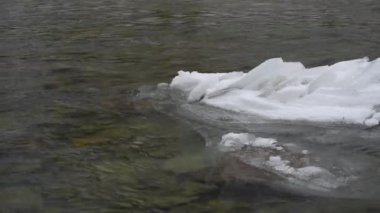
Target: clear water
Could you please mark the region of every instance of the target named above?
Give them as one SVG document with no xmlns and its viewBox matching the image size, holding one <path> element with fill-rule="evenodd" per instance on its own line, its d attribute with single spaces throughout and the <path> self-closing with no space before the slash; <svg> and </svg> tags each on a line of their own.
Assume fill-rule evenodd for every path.
<svg viewBox="0 0 380 213">
<path fill-rule="evenodd" d="M 212 72 L 250 69 L 265 59 L 280 56 L 287 60 L 297 60 L 311 66 L 366 56 L 372 58 L 380 56 L 380 2 L 373 0 L 327 0 L 285 1 L 267 0 L 217 1 L 213 0 L 195 1 L 170 1 L 84 0 L 80 1 L 66 0 L 47 1 L 41 0 L 2 0 L 0 6 L 0 208 L 4 212 L 232 212 L 350 212 L 380 212 L 378 197 L 360 198 L 331 198 L 303 195 L 273 188 L 264 184 L 225 178 L 222 172 L 226 165 L 215 161 L 204 143 L 209 139 L 185 116 L 172 116 L 165 110 L 158 109 L 149 99 L 136 99 L 139 87 L 169 81 L 180 69 Z M 337 136 L 337 142 L 353 139 L 369 139 L 364 143 L 375 142 L 368 146 L 357 145 L 351 140 L 343 149 L 346 155 L 357 154 L 375 163 L 378 159 L 377 130 L 370 133 L 360 131 L 331 137 L 329 142 L 335 144 L 333 139 Z M 226 127 L 216 125 L 208 136 L 212 137 Z M 274 129 L 266 128 L 262 132 L 272 134 Z M 372 178 L 378 175 L 376 168 Z"/>
</svg>

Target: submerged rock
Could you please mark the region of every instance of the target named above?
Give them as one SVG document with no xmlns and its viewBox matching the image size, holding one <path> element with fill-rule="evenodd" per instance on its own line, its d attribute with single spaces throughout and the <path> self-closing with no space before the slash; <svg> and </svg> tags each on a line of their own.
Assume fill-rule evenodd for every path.
<svg viewBox="0 0 380 213">
<path fill-rule="evenodd" d="M 295 185 L 309 189 L 319 191 L 329 191 L 345 185 L 351 180 L 355 180 L 355 176 L 341 176 L 335 175 L 326 169 L 316 165 L 311 155 L 305 154 L 304 150 L 300 152 L 296 152 L 292 151 L 285 146 L 278 145 L 276 140 L 271 138 L 256 138 L 253 134 L 245 133 L 228 133 L 222 137 L 219 147 L 226 155 L 235 159 L 235 162 L 239 162 L 247 166 L 244 170 L 251 170 L 255 173 L 250 177 L 243 177 L 247 180 L 259 180 L 267 182 L 270 180 L 275 181 L 281 185 L 288 184 Z M 234 175 L 238 178 L 243 171 L 235 171 L 229 174 Z"/>
</svg>

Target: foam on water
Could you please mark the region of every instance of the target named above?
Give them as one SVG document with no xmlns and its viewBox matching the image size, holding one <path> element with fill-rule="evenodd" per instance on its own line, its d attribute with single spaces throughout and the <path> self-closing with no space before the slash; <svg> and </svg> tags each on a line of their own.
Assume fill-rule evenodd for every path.
<svg viewBox="0 0 380 213">
<path fill-rule="evenodd" d="M 229 110 L 257 115 L 267 119 L 290 120 L 297 120 L 317 122 L 340 122 L 352 124 L 360 124 L 368 126 L 374 126 L 379 125 L 380 117 L 380 58 L 370 61 L 366 58 L 340 62 L 329 66 L 323 66 L 311 68 L 306 68 L 299 62 L 285 62 L 280 58 L 273 58 L 264 62 L 247 73 L 241 72 L 219 73 L 204 73 L 179 71 L 177 76 L 171 81 L 170 88 L 180 90 L 187 94 L 189 102 L 199 101 L 206 104 Z"/>
</svg>

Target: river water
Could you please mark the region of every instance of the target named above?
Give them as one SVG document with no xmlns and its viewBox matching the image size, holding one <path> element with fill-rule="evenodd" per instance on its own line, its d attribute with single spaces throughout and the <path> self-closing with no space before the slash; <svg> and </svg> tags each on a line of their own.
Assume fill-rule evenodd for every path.
<svg viewBox="0 0 380 213">
<path fill-rule="evenodd" d="M 361 184 L 347 193 L 358 193 L 360 197 L 315 195 L 274 188 L 268 183 L 256 182 L 242 176 L 228 175 L 249 170 L 231 163 L 215 160 L 212 149 L 205 146 L 227 128 L 228 122 L 199 121 L 203 114 L 190 117 L 193 110 L 179 109 L 171 111 L 177 102 L 163 103 L 162 96 L 157 105 L 156 98 L 140 98 L 139 93 L 153 90 L 148 86 L 170 81 L 178 70 L 197 70 L 207 72 L 218 72 L 250 69 L 266 59 L 276 57 L 303 62 L 307 66 L 325 65 L 344 60 L 366 56 L 373 58 L 380 56 L 380 2 L 375 0 L 307 0 L 303 1 L 257 0 L 222 1 L 210 0 L 197 1 L 95 0 L 58 0 L 54 1 L 36 0 L 2 0 L 0 5 L 0 209 L 4 212 L 264 212 L 379 212 L 380 206 L 378 201 L 379 189 L 369 190 L 377 184 L 379 159 L 378 130 L 364 131 L 345 131 L 323 134 L 326 129 L 310 130 L 310 141 L 318 141 L 318 134 L 322 134 L 323 141 L 340 151 L 336 156 L 356 156 L 354 160 L 371 163 L 373 176 L 367 171 L 365 176 L 370 184 Z M 262 128 L 258 125 L 244 129 L 250 131 L 256 130 L 267 136 L 279 130 L 276 136 L 289 140 L 300 135 L 283 133 L 289 130 L 280 125 Z M 333 159 L 336 151 L 327 151 L 325 155 Z M 243 129 L 242 125 L 228 128 Z M 353 142 L 364 140 L 363 145 Z"/>
</svg>

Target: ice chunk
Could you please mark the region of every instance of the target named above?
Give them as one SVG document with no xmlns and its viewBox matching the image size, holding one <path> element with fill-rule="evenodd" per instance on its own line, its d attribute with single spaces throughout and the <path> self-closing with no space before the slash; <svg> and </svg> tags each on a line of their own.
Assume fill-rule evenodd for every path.
<svg viewBox="0 0 380 213">
<path fill-rule="evenodd" d="M 270 156 L 269 160 L 267 161 L 267 165 L 276 171 L 283 173 L 288 175 L 296 173 L 296 169 L 288 165 L 289 161 L 283 160 L 282 159 L 280 156 Z"/>
<path fill-rule="evenodd" d="M 270 138 L 264 138 L 256 137 L 252 134 L 248 133 L 229 133 L 222 136 L 222 140 L 218 145 L 219 149 L 227 155 L 234 156 L 238 158 L 242 162 L 256 169 L 260 169 L 276 176 L 281 177 L 293 184 L 320 191 L 324 191 L 334 189 L 347 183 L 350 177 L 341 177 L 337 176 L 326 169 L 318 166 L 311 162 L 311 156 L 309 156 L 309 151 L 301 149 L 295 152 L 290 150 L 288 146 L 297 146 L 294 144 L 288 144 L 284 147 L 279 145 L 276 139 Z"/>
<path fill-rule="evenodd" d="M 289 165 L 289 161 L 283 159 L 279 156 L 270 156 L 268 160 L 265 164 L 269 170 L 271 170 L 277 174 L 281 176 L 285 177 L 291 182 L 300 184 L 302 182 L 310 188 L 317 190 L 327 190 L 336 188 L 345 184 L 347 180 L 354 177 L 347 178 L 337 177 L 333 174 L 327 170 L 323 168 L 315 166 L 307 166 L 296 168 Z"/>
<path fill-rule="evenodd" d="M 270 156 L 269 160 L 266 163 L 266 165 L 272 168 L 276 171 L 282 173 L 286 175 L 290 175 L 295 176 L 298 178 L 306 179 L 319 174 L 323 172 L 325 170 L 321 168 L 314 166 L 309 166 L 297 168 L 292 167 L 288 165 L 290 161 L 284 160 L 279 156 Z"/>
<path fill-rule="evenodd" d="M 264 138 L 258 137 L 256 138 L 253 134 L 245 133 L 229 133 L 222 136 L 222 139 L 219 145 L 220 150 L 225 151 L 235 151 L 247 146 L 264 148 L 268 148 L 277 150 L 281 150 L 283 149 L 281 146 L 277 145 L 277 141 L 275 139 L 271 138 Z"/>
<path fill-rule="evenodd" d="M 220 73 L 215 73 L 203 74 L 196 71 L 190 72 L 179 71 L 177 76 L 171 81 L 170 87 L 184 91 L 188 93 L 188 101 L 191 102 L 200 100 L 206 93 L 206 90 L 210 90 L 208 93 L 212 92 L 216 90 L 219 90 L 230 85 L 232 81 L 243 74 L 242 72 Z M 210 87 L 210 85 L 214 85 L 216 87 Z"/>
<path fill-rule="evenodd" d="M 380 105 L 380 58 L 370 61 L 366 58 L 340 62 L 332 65 L 312 68 L 305 68 L 300 62 L 285 62 L 280 58 L 274 58 L 264 62 L 247 73 L 240 72 L 222 73 L 205 73 L 180 71 L 170 84 L 170 88 L 180 90 L 187 94 L 189 102 L 199 101 L 203 103 L 228 110 L 253 114 L 269 119 L 294 120 L 299 120 L 321 122 L 341 122 L 371 126 L 379 123 L 379 116 L 375 117 L 376 111 L 374 107 Z"/>
<path fill-rule="evenodd" d="M 372 119 L 368 119 L 364 121 L 364 124 L 369 127 L 371 127 L 376 126 L 380 124 L 379 120 L 371 118 Z"/>
</svg>

